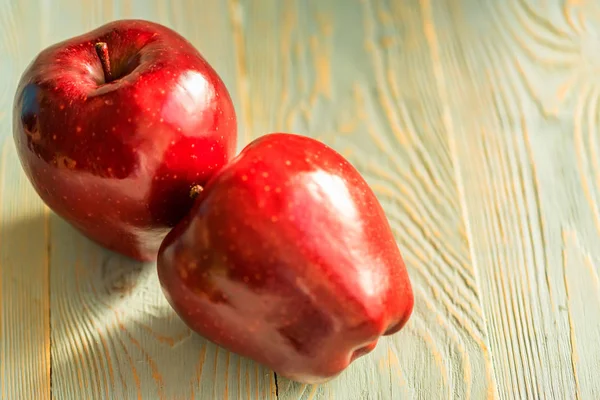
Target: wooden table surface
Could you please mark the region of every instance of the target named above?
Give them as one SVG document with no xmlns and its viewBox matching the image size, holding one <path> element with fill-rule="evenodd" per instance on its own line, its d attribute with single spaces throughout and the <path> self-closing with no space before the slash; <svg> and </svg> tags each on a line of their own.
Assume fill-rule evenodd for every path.
<svg viewBox="0 0 600 400">
<path fill-rule="evenodd" d="M 600 399 L 600 128 L 600 42 L 600 2 L 580 0 L 310 0 L 0 0 L 0 398 L 8 400 L 61 399 L 482 399 Z M 12 139 L 12 103 L 17 81 L 24 68 L 42 48 L 117 18 L 146 18 L 174 28 L 199 48 L 229 86 L 239 114 L 240 146 L 270 131 L 291 131 L 317 137 L 345 154 L 370 182 L 384 206 L 406 260 L 417 297 L 410 324 L 326 385 L 307 386 L 276 378 L 270 370 L 224 350 L 191 333 L 170 310 L 159 290 L 154 264 L 139 265 L 104 250 L 84 238 L 44 206 L 21 171 Z"/>
</svg>

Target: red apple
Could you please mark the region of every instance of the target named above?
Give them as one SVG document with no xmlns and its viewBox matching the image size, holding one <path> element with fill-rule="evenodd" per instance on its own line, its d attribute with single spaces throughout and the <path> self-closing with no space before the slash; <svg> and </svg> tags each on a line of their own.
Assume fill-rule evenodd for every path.
<svg viewBox="0 0 600 400">
<path fill-rule="evenodd" d="M 140 260 L 154 260 L 163 237 L 189 210 L 193 203 L 189 196 L 190 188 L 197 184 L 202 185 L 234 155 L 236 147 L 236 117 L 230 96 L 220 77 L 195 48 L 176 32 L 158 24 L 139 20 L 121 20 L 109 23 L 90 32 L 54 45 L 42 51 L 28 67 L 20 80 L 15 98 L 13 119 L 14 137 L 18 153 L 26 174 L 45 203 L 53 210 L 90 238 L 110 249 Z"/>
<path fill-rule="evenodd" d="M 404 326 L 413 310 L 413 293 L 403 260 L 383 210 L 375 195 L 356 169 L 339 154 L 319 141 L 294 134 L 274 133 L 255 140 L 210 180 L 199 196 L 189 215 L 168 234 L 159 251 L 158 272 L 163 291 L 176 312 L 193 330 L 225 348 L 260 362 L 282 375 L 301 382 L 314 383 L 330 379 L 345 369 L 354 359 L 373 350 L 380 336 L 395 333 Z"/>
</svg>

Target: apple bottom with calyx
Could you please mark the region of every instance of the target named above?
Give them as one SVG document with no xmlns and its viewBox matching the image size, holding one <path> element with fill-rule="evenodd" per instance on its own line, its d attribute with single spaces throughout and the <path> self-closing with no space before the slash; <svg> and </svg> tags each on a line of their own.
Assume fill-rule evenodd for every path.
<svg viewBox="0 0 600 400">
<path fill-rule="evenodd" d="M 383 210 L 375 195 L 355 168 L 339 154 L 319 141 L 294 134 L 272 133 L 255 140 L 209 181 L 197 198 L 192 210 L 164 239 L 158 255 L 158 274 L 165 295 L 177 313 L 192 329 L 216 344 L 266 365 L 281 375 L 300 382 L 315 383 L 331 379 L 344 370 L 352 361 L 374 349 L 379 338 L 399 331 L 410 317 L 413 307 L 413 293 L 404 263 Z"/>
</svg>

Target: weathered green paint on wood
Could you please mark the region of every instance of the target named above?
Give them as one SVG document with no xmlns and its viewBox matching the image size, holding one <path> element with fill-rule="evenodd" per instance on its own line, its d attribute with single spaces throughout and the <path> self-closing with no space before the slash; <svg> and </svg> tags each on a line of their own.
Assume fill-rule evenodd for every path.
<svg viewBox="0 0 600 400">
<path fill-rule="evenodd" d="M 0 0 L 0 399 L 270 399 L 367 399 L 600 398 L 600 288 L 600 143 L 597 112 L 600 87 L 594 73 L 599 67 L 600 6 L 591 1 L 525 0 L 488 1 L 380 0 L 293 1 L 261 0 L 113 0 Z M 104 250 L 84 238 L 43 206 L 20 170 L 11 137 L 11 105 L 16 83 L 24 67 L 45 46 L 118 18 L 143 18 L 163 23 L 179 31 L 201 50 L 229 87 L 239 111 L 241 147 L 255 137 L 273 131 L 291 131 L 319 138 L 345 154 L 369 180 L 385 207 L 410 270 L 416 294 L 416 308 L 410 322 L 400 334 L 382 340 L 374 352 L 358 360 L 339 377 L 323 385 L 302 385 L 275 377 L 270 370 L 224 350 L 191 333 L 171 311 L 160 293 L 153 264 L 137 264 Z"/>
</svg>

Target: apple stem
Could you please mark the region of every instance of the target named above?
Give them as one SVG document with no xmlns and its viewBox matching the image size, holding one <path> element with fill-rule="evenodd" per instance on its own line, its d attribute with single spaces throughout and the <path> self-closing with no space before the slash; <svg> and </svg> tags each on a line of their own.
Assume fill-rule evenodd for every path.
<svg viewBox="0 0 600 400">
<path fill-rule="evenodd" d="M 104 42 L 99 42 L 95 44 L 95 49 L 98 56 L 101 62 L 104 75 L 105 82 L 108 83 L 113 80 L 110 63 L 110 59 L 108 51 L 108 45 Z"/>
<path fill-rule="evenodd" d="M 203 187 L 199 185 L 194 185 L 190 190 L 189 196 L 193 199 L 196 199 L 199 194 L 203 191 Z"/>
</svg>

